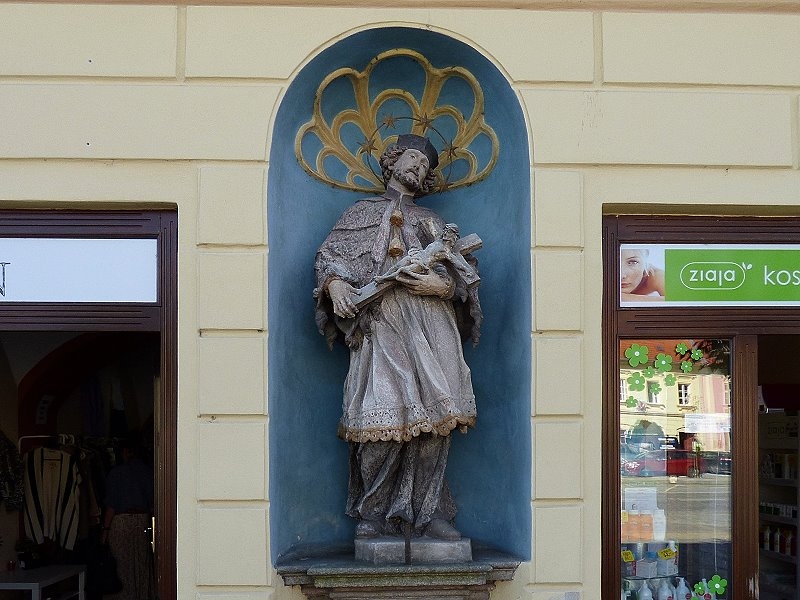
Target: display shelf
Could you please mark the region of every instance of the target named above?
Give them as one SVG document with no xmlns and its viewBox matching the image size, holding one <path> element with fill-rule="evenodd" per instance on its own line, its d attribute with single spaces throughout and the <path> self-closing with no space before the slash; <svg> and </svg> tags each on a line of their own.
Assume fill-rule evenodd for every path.
<svg viewBox="0 0 800 600">
<path fill-rule="evenodd" d="M 759 580 L 759 587 L 761 592 L 769 592 L 775 594 L 784 594 L 789 593 L 793 595 L 795 594 L 795 587 L 793 583 L 772 581 L 769 581 L 762 575 Z"/>
<path fill-rule="evenodd" d="M 798 564 L 797 557 L 784 554 L 768 550 L 760 549 L 761 556 L 771 558 L 779 561 L 788 563 L 793 564 Z"/>
<path fill-rule="evenodd" d="M 760 514 L 760 522 L 779 524 L 796 527 L 798 523 L 798 519 L 778 516 L 776 515 L 770 515 Z"/>
<path fill-rule="evenodd" d="M 798 487 L 798 479 L 770 478 L 766 478 L 762 477 L 760 481 L 762 485 L 778 486 L 789 487 Z"/>
<path fill-rule="evenodd" d="M 652 577 L 625 576 L 622 578 L 626 581 L 646 581 L 684 577 L 684 576 L 679 573 L 669 575 L 659 575 Z"/>
<path fill-rule="evenodd" d="M 787 553 L 764 549 L 764 544 L 783 549 L 788 543 L 791 549 L 795 549 L 800 521 L 797 517 L 798 495 L 798 456 L 797 417 L 793 415 L 765 413 L 759 416 L 759 508 L 760 536 L 759 543 L 762 547 L 759 551 L 761 567 L 760 587 L 764 600 L 796 600 L 799 596 L 794 588 L 798 578 L 798 558 Z M 774 539 L 776 534 L 780 536 L 779 542 Z M 785 538 L 788 533 L 790 541 Z"/>
</svg>

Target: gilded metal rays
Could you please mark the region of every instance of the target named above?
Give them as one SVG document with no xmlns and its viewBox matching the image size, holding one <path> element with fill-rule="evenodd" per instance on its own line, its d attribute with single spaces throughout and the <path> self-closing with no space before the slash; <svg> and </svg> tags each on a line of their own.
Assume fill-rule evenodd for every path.
<svg viewBox="0 0 800 600">
<path fill-rule="evenodd" d="M 438 190 L 443 191 L 470 185 L 486 177 L 493 170 L 499 151 L 499 143 L 495 131 L 484 121 L 484 93 L 475 76 L 464 68 L 455 66 L 437 69 L 422 54 L 409 49 L 395 49 L 377 55 L 362 72 L 347 67 L 338 69 L 324 78 L 317 89 L 311 119 L 299 129 L 295 142 L 295 153 L 300 164 L 311 176 L 334 187 L 369 193 L 383 192 L 384 186 L 378 161 L 381 154 L 396 141 L 398 134 L 411 133 L 428 136 L 440 154 Z M 406 78 L 419 83 L 384 89 L 377 85 L 379 76 L 383 82 Z"/>
</svg>

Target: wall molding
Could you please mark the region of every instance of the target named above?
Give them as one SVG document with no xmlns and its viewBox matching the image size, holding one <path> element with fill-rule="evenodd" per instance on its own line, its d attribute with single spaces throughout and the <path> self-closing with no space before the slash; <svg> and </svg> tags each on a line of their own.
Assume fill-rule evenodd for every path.
<svg viewBox="0 0 800 600">
<path fill-rule="evenodd" d="M 412 8 L 416 5 L 428 9 L 434 8 L 451 9 L 502 9 L 555 11 L 560 10 L 637 12 L 711 12 L 756 13 L 800 13 L 800 3 L 795 0 L 408 0 L 402 8 Z M 399 8 L 396 0 L 196 0 L 189 1 L 174 0 L 34 0 L 30 3 L 46 4 L 51 3 L 66 4 L 173 5 L 177 7 L 194 6 L 305 6 L 349 8 Z"/>
</svg>

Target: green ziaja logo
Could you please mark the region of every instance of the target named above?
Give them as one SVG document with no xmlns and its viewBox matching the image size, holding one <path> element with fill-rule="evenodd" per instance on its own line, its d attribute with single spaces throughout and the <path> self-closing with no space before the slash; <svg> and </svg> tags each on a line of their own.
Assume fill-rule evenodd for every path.
<svg viewBox="0 0 800 600">
<path fill-rule="evenodd" d="M 746 271 L 752 268 L 752 264 L 739 264 L 731 262 L 694 262 L 688 263 L 680 270 L 680 281 L 687 288 L 693 290 L 736 290 L 744 284 L 746 276 Z"/>
</svg>

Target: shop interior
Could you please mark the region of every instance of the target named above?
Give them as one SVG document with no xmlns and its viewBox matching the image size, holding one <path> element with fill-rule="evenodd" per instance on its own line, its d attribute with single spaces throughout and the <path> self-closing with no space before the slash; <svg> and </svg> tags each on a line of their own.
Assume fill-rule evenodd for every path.
<svg viewBox="0 0 800 600">
<path fill-rule="evenodd" d="M 0 546 L 0 565 L 4 570 L 29 569 L 44 565 L 86 565 L 85 599 L 100 599 L 118 591 L 120 582 L 107 574 L 107 560 L 104 549 L 112 545 L 108 535 L 121 536 L 118 524 L 135 512 L 135 518 L 146 523 L 140 534 L 148 537 L 150 550 L 148 576 L 152 580 L 153 508 L 157 493 L 153 476 L 155 417 L 157 413 L 160 359 L 159 333 L 134 332 L 0 332 Z M 119 477 L 111 475 L 115 468 L 129 461 L 137 461 L 139 478 L 135 491 L 140 499 L 114 513 L 111 498 L 132 494 L 130 488 L 115 491 Z M 52 585 L 42 597 L 68 597 L 76 582 L 66 581 Z M 28 592 L 0 590 L 0 600 L 25 599 Z M 146 595 L 137 596 L 144 600 L 153 593 L 151 582 Z M 122 564 L 129 557 L 120 555 L 115 561 Z"/>
</svg>

